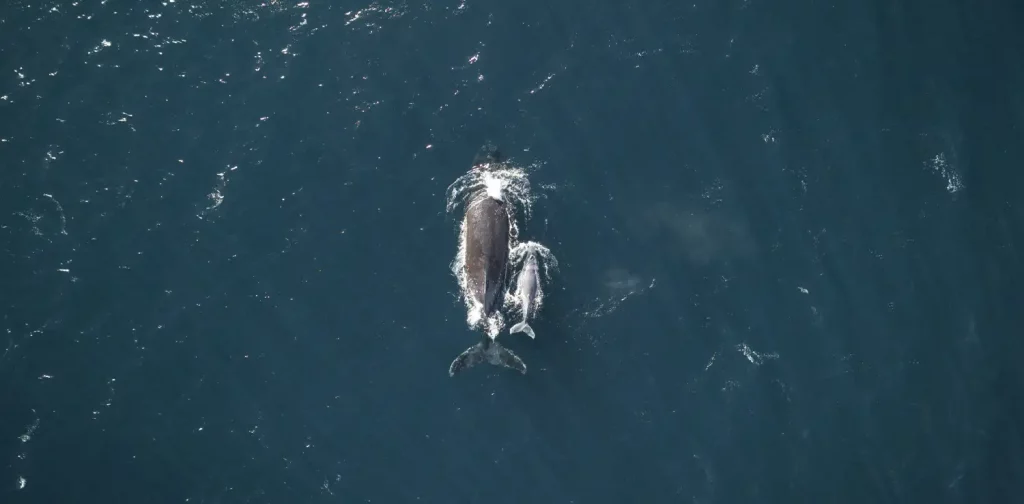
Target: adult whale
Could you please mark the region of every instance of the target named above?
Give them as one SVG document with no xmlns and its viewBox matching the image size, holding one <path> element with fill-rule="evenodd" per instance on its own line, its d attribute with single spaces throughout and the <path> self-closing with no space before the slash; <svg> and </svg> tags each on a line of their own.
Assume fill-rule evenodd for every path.
<svg viewBox="0 0 1024 504">
<path fill-rule="evenodd" d="M 488 187 L 479 188 L 469 196 L 463 221 L 462 246 L 465 253 L 464 272 L 467 292 L 463 292 L 471 301 L 471 310 L 475 311 L 471 319 L 485 321 L 499 310 L 502 304 L 508 267 L 511 216 L 499 188 L 484 184 Z M 485 333 L 481 341 L 467 349 L 454 359 L 449 368 L 450 377 L 481 362 L 507 367 L 526 374 L 526 364 L 518 357 Z M 483 171 L 501 169 L 501 159 L 499 151 L 491 145 L 485 145 L 475 159 L 473 169 Z"/>
</svg>

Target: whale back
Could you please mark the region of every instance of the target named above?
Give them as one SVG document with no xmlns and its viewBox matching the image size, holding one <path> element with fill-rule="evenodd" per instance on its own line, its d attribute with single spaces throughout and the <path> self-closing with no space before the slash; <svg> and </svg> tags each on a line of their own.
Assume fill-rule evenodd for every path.
<svg viewBox="0 0 1024 504">
<path fill-rule="evenodd" d="M 524 303 L 532 303 L 536 295 L 539 284 L 539 273 L 535 253 L 531 250 L 521 270 L 517 280 L 517 294 L 523 298 Z"/>
<path fill-rule="evenodd" d="M 465 272 L 468 282 L 469 294 L 483 309 L 485 317 L 490 316 L 500 307 L 500 294 L 503 290 L 509 251 L 509 218 L 504 203 L 489 197 L 483 197 L 471 203 L 465 215 Z"/>
</svg>

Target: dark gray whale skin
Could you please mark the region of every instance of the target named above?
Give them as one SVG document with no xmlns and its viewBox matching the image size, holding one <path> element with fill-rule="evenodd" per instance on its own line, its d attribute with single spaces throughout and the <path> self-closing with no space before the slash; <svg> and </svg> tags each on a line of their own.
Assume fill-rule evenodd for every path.
<svg viewBox="0 0 1024 504">
<path fill-rule="evenodd" d="M 471 204 L 464 217 L 465 235 L 465 270 L 471 297 L 482 306 L 484 318 L 491 317 L 501 306 L 501 296 L 507 275 L 509 250 L 509 217 L 505 204 L 490 197 L 485 196 Z"/>
<path fill-rule="evenodd" d="M 505 203 L 482 194 L 475 194 L 470 197 L 464 218 L 465 240 L 465 271 L 470 296 L 483 308 L 484 321 L 500 309 L 507 276 L 509 248 L 510 216 Z M 483 362 L 516 370 L 525 374 L 526 366 L 520 358 L 483 333 L 482 341 L 467 349 L 452 361 L 449 370 L 450 376 Z M 500 153 L 492 145 L 485 145 L 474 159 L 474 168 L 486 170 L 500 163 Z"/>
</svg>

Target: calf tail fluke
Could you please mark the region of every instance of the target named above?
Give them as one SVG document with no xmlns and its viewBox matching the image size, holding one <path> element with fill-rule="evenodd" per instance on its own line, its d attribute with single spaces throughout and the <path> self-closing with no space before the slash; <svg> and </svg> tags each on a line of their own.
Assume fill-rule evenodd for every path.
<svg viewBox="0 0 1024 504">
<path fill-rule="evenodd" d="M 526 333 L 531 339 L 535 339 L 535 332 L 527 322 L 523 321 L 512 326 L 510 330 L 510 334 L 521 332 Z"/>
<path fill-rule="evenodd" d="M 484 341 L 467 349 L 454 359 L 449 368 L 449 375 L 453 376 L 461 371 L 472 367 L 481 362 L 487 362 L 493 365 L 500 366 L 515 370 L 525 375 L 527 368 L 525 364 L 516 354 L 493 341 L 489 342 Z"/>
</svg>

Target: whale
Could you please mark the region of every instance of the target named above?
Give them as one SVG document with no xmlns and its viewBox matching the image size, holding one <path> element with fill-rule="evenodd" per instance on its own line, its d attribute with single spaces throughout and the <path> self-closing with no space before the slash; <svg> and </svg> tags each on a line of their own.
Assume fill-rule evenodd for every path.
<svg viewBox="0 0 1024 504">
<path fill-rule="evenodd" d="M 511 222 L 512 217 L 502 196 L 500 187 L 488 186 L 478 189 L 470 195 L 463 218 L 462 248 L 465 252 L 464 273 L 466 280 L 466 296 L 470 301 L 472 313 L 470 320 L 486 320 L 500 311 L 503 300 L 508 269 Z M 452 376 L 479 363 L 484 362 L 526 373 L 526 365 L 518 356 L 485 333 L 481 341 L 467 349 L 454 359 L 449 368 L 449 375 Z M 501 168 L 501 153 L 492 145 L 485 145 L 476 156 L 472 170 L 486 171 Z"/>
<path fill-rule="evenodd" d="M 510 327 L 510 334 L 522 332 L 528 335 L 531 339 L 535 339 L 535 333 L 528 323 L 529 318 L 534 315 L 540 291 L 540 281 L 535 250 L 529 250 L 523 266 L 517 278 L 516 285 L 515 299 L 520 308 L 522 315 L 522 321 Z"/>
</svg>

